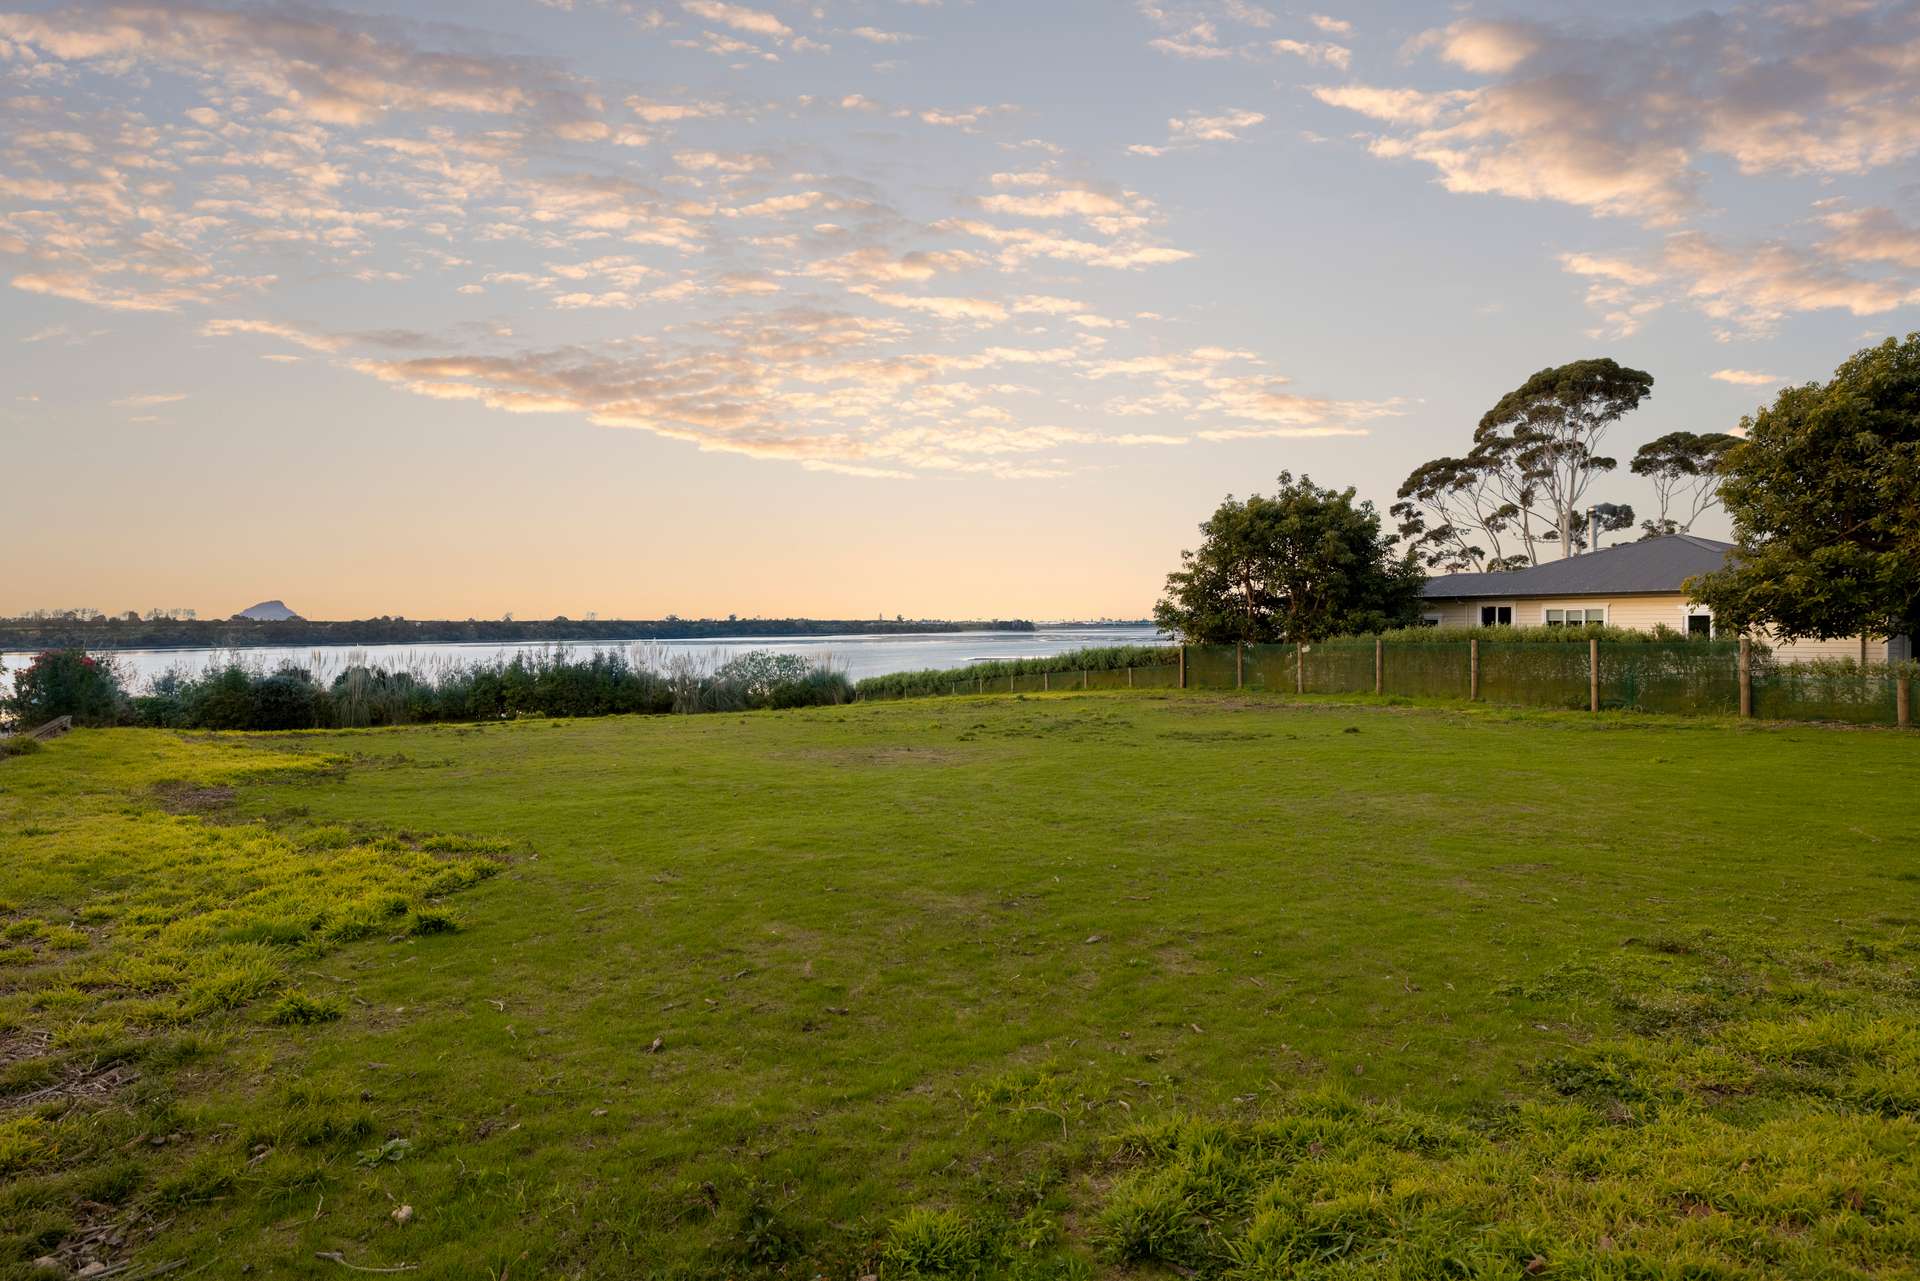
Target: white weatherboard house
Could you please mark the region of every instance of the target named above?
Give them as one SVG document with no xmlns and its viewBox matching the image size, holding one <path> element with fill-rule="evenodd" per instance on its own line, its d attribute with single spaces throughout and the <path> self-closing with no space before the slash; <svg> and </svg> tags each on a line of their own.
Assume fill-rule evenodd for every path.
<svg viewBox="0 0 1920 1281">
<path fill-rule="evenodd" d="M 1720 635 L 1709 609 L 1692 601 L 1682 586 L 1688 578 L 1721 568 L 1734 545 L 1686 533 L 1627 543 L 1518 570 L 1495 573 L 1460 573 L 1429 578 L 1423 589 L 1423 621 L 1434 626 L 1581 626 L 1595 623 L 1647 632 L 1662 624 L 1689 636 Z M 1852 658 L 1872 662 L 1902 661 L 1911 654 L 1908 638 L 1876 639 L 1857 637 L 1824 641 L 1768 642 L 1781 659 Z"/>
</svg>

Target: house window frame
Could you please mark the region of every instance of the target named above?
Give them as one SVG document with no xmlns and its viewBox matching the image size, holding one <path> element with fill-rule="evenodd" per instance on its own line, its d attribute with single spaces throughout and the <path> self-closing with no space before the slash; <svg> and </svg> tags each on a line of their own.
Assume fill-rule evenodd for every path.
<svg viewBox="0 0 1920 1281">
<path fill-rule="evenodd" d="M 1483 627 L 1496 626 L 1513 626 L 1517 624 L 1518 608 L 1516 602 L 1509 600 L 1481 600 L 1476 602 L 1481 613 L 1488 609 L 1506 609 L 1508 613 L 1508 620 L 1505 624 L 1497 622 L 1490 624 L 1479 618 L 1475 619 L 1475 625 Z"/>
<path fill-rule="evenodd" d="M 1707 639 L 1722 639 L 1720 629 L 1710 607 L 1685 602 L 1680 608 L 1682 619 L 1680 629 L 1682 635 L 1691 639 L 1693 635 L 1690 629 L 1692 617 L 1704 615 L 1709 621 Z"/>
<path fill-rule="evenodd" d="M 1441 627 L 1444 623 L 1444 614 L 1436 612 L 1424 612 L 1421 617 L 1421 627 Z"/>
<path fill-rule="evenodd" d="M 1582 611 L 1582 622 L 1577 626 L 1610 626 L 1611 608 L 1610 602 L 1597 605 L 1581 602 L 1543 602 L 1541 608 L 1541 626 L 1570 626 L 1564 621 L 1564 612 L 1576 609 Z M 1562 621 L 1549 621 L 1547 616 L 1549 611 L 1562 611 L 1563 617 Z M 1601 619 L 1596 623 L 1586 618 L 1586 614 L 1597 609 L 1601 613 Z"/>
</svg>

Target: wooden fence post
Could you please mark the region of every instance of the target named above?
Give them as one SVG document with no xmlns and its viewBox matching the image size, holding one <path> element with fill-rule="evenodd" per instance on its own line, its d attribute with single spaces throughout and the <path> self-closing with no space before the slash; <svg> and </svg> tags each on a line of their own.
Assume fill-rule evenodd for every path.
<svg viewBox="0 0 1920 1281">
<path fill-rule="evenodd" d="M 1470 701 L 1478 701 L 1480 685 L 1480 668 L 1479 641 L 1477 637 L 1470 639 L 1470 674 Z"/>
<path fill-rule="evenodd" d="M 1043 692 L 1050 692 L 1050 672 L 1043 672 Z"/>
<path fill-rule="evenodd" d="M 1244 643 L 1236 643 L 1236 691 L 1244 686 Z"/>
<path fill-rule="evenodd" d="M 1384 655 L 1383 642 L 1383 637 L 1377 635 L 1375 653 L 1375 686 L 1374 691 L 1377 696 L 1383 693 L 1383 659 Z"/>
<path fill-rule="evenodd" d="M 1081 673 L 1082 677 L 1081 687 L 1083 691 L 1090 688 L 1090 684 L 1089 669 L 1083 669 Z"/>
<path fill-rule="evenodd" d="M 1750 641 L 1744 634 L 1739 640 L 1738 668 L 1739 690 L 1739 713 L 1742 718 L 1751 718 L 1753 713 Z"/>
<path fill-rule="evenodd" d="M 1186 654 L 1187 646 L 1183 643 L 1179 649 L 1178 674 L 1178 688 L 1183 689 L 1187 688 L 1186 669 Z"/>
<path fill-rule="evenodd" d="M 1896 723 L 1899 728 L 1911 728 L 1911 676 L 1901 675 L 1896 680 Z"/>
<path fill-rule="evenodd" d="M 1304 694 L 1304 642 L 1296 642 L 1296 694 Z"/>
<path fill-rule="evenodd" d="M 1599 639 L 1590 637 L 1589 648 L 1590 670 L 1590 712 L 1597 713 L 1600 709 L 1600 680 L 1599 657 Z"/>
</svg>

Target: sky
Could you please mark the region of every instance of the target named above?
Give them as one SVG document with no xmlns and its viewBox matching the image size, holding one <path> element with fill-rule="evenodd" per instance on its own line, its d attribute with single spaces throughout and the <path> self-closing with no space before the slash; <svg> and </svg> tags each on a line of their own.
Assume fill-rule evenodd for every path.
<svg viewBox="0 0 1920 1281">
<path fill-rule="evenodd" d="M 1920 324 L 1920 4 L 1831 3 L 1286 6 L 1273 0 L 370 0 L 355 5 L 37 4 L 0 12 L 0 443 L 8 537 L 0 552 L 0 610 L 193 608 L 217 617 L 273 596 L 311 617 L 689 616 L 1140 618 L 1222 497 L 1269 491 L 1283 469 L 1387 505 L 1416 464 L 1465 449 L 1480 414 L 1537 368 L 1603 355 L 1654 374 L 1653 397 L 1607 439 L 1623 466 L 1589 495 L 1650 512 L 1651 492 L 1624 468 L 1636 445 L 1671 430 L 1727 431 L 1784 385 L 1822 378 L 1857 348 Z"/>
</svg>

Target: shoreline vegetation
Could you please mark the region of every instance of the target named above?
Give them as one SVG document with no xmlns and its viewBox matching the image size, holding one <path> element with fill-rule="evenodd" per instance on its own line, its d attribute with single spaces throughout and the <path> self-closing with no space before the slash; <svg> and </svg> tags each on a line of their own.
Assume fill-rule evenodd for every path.
<svg viewBox="0 0 1920 1281">
<path fill-rule="evenodd" d="M 1032 620 L 784 619 L 633 619 L 423 620 L 389 617 L 355 620 L 217 620 L 62 617 L 0 619 L 0 652 L 77 648 L 101 650 L 285 647 L 602 641 L 621 644 L 660 640 L 856 635 L 873 636 L 990 631 L 1024 633 L 1038 630 Z M 1090 628 L 1122 624 L 1079 624 Z"/>
<path fill-rule="evenodd" d="M 0 701 L 0 719 L 20 731 L 66 714 L 79 725 L 250 731 L 341 729 L 412 724 L 495 722 L 528 718 L 726 712 L 843 704 L 854 700 L 854 686 L 830 656 L 813 658 L 758 649 L 729 657 L 640 645 L 578 653 L 554 647 L 471 664 L 442 659 L 402 667 L 372 666 L 356 653 L 336 667 L 317 654 L 308 666 L 288 662 L 272 668 L 231 658 L 195 671 L 180 666 L 134 688 L 107 652 L 95 656 L 76 649 L 43 652 L 15 674 L 14 690 Z"/>
</svg>

